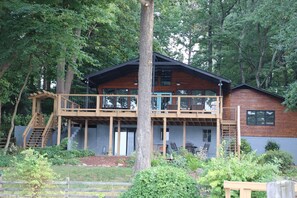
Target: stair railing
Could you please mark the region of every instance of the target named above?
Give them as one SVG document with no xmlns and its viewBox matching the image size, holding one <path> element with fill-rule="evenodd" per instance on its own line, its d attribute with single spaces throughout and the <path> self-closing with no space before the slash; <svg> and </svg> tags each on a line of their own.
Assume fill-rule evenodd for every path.
<svg viewBox="0 0 297 198">
<path fill-rule="evenodd" d="M 39 113 L 36 112 L 32 117 L 23 134 L 23 148 L 26 148 L 26 140 L 28 135 L 30 131 L 35 125 L 36 119 Z"/>
<path fill-rule="evenodd" d="M 43 129 L 42 138 L 42 142 L 41 146 L 43 149 L 46 145 L 46 142 L 48 138 L 48 136 L 50 132 L 52 127 L 53 127 L 54 122 L 55 118 L 54 120 L 54 114 L 53 112 L 50 116 L 50 117 L 44 130 Z"/>
</svg>

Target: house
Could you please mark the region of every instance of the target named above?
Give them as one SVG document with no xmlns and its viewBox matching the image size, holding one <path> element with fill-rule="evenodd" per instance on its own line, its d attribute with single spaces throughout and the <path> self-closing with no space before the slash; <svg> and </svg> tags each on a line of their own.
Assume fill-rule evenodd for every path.
<svg viewBox="0 0 297 198">
<path fill-rule="evenodd" d="M 297 113 L 295 112 L 286 111 L 286 107 L 281 104 L 285 99 L 281 96 L 268 92 L 262 89 L 257 88 L 244 84 L 234 87 L 228 97 L 231 107 L 240 106 L 240 116 L 241 136 L 249 142 L 254 150 L 257 150 L 258 153 L 265 153 L 265 146 L 269 140 L 276 142 L 280 145 L 280 149 L 289 152 L 294 158 L 295 163 L 297 163 L 297 153 L 295 152 L 297 149 Z"/>
<path fill-rule="evenodd" d="M 24 147 L 29 146 L 39 146 L 43 147 L 50 144 L 60 144 L 61 137 L 67 137 L 71 140 L 77 141 L 80 148 L 91 149 L 98 155 L 104 154 L 115 155 L 130 155 L 135 149 L 135 144 L 137 117 L 137 97 L 139 60 L 135 59 L 120 65 L 114 66 L 86 76 L 85 81 L 90 88 L 96 89 L 97 94 L 72 94 L 68 95 L 58 94 L 50 94 L 46 92 L 41 92 L 30 95 L 33 101 L 32 114 L 32 119 L 24 133 L 22 139 Z M 172 143 L 179 147 L 183 147 L 192 151 L 209 144 L 208 157 L 217 156 L 222 139 L 228 139 L 237 142 L 238 136 L 237 107 L 231 107 L 226 99 L 231 91 L 231 81 L 213 74 L 172 59 L 158 53 L 153 53 L 152 109 L 151 115 L 152 123 L 152 140 L 148 141 L 153 151 L 161 151 L 165 156 L 166 150 Z M 46 124 L 41 114 L 40 100 L 50 96 L 54 101 L 54 112 Z M 239 145 L 233 144 L 232 150 L 237 151 Z"/>
<path fill-rule="evenodd" d="M 297 157 L 294 151 L 297 146 L 297 128 L 295 124 L 297 120 L 296 112 L 285 112 L 285 107 L 281 104 L 285 98 L 245 84 L 231 88 L 231 81 L 200 69 L 195 68 L 158 53 L 153 53 L 152 109 L 151 116 L 152 122 L 151 139 L 147 143 L 151 145 L 152 150 L 164 153 L 173 145 L 186 148 L 190 151 L 194 152 L 199 148 L 209 144 L 208 156 L 213 157 L 217 155 L 222 141 L 226 139 L 229 150 L 239 152 L 240 137 L 247 139 L 253 148 L 262 153 L 268 140 L 273 140 L 280 144 L 281 149 L 291 153 L 297 162 Z M 113 155 L 130 155 L 135 149 L 135 145 L 137 118 L 137 97 L 139 60 L 135 59 L 125 63 L 104 69 L 86 76 L 84 80 L 88 87 L 96 90 L 96 94 L 72 94 L 68 95 L 39 92 L 31 95 L 32 103 L 32 119 L 25 131 L 20 129 L 23 136 L 19 142 L 23 142 L 24 147 L 44 146 L 52 144 L 60 144 L 60 140 L 65 137 L 78 142 L 78 147 L 92 150 L 98 155 L 106 154 Z M 41 111 L 41 99 L 50 98 L 54 100 L 54 111 L 46 123 Z"/>
</svg>

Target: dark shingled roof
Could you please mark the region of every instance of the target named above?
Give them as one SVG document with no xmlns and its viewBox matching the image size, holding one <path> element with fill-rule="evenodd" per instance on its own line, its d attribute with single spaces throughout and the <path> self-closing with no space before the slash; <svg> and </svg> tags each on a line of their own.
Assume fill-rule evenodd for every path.
<svg viewBox="0 0 297 198">
<path fill-rule="evenodd" d="M 265 94 L 279 99 L 284 100 L 284 97 L 281 96 L 274 93 L 269 92 L 263 89 L 258 88 L 245 84 L 241 84 L 237 86 L 233 88 L 232 87 L 232 91 L 238 89 L 252 89 L 254 90 Z"/>
<path fill-rule="evenodd" d="M 203 79 L 218 83 L 221 82 L 223 83 L 223 89 L 230 89 L 231 80 L 218 76 L 214 74 L 192 66 L 183 63 L 163 55 L 159 53 L 153 52 L 153 64 L 156 69 L 179 69 L 192 74 Z M 102 83 L 107 82 L 116 78 L 127 74 L 133 72 L 138 71 L 139 63 L 139 58 L 111 67 L 90 74 L 85 77 L 85 81 L 89 80 L 89 87 L 96 87 Z"/>
</svg>

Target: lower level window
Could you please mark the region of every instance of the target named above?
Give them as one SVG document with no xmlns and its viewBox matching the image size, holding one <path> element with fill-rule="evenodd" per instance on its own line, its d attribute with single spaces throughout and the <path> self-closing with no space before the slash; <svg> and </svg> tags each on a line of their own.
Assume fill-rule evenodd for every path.
<svg viewBox="0 0 297 198">
<path fill-rule="evenodd" d="M 211 142 L 211 130 L 209 129 L 204 129 L 203 132 L 203 142 Z"/>
<path fill-rule="evenodd" d="M 259 125 L 270 126 L 274 126 L 275 124 L 275 111 L 269 110 L 247 110 L 247 125 Z"/>
</svg>

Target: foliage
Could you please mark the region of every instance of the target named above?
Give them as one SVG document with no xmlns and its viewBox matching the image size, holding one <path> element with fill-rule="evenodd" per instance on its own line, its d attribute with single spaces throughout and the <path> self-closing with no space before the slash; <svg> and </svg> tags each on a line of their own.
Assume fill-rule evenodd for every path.
<svg viewBox="0 0 297 198">
<path fill-rule="evenodd" d="M 265 147 L 265 151 L 268 151 L 279 150 L 280 148 L 279 144 L 275 143 L 277 142 L 272 141 L 268 141 Z"/>
<path fill-rule="evenodd" d="M 131 154 L 126 161 L 126 165 L 129 167 L 133 167 L 135 163 L 136 156 L 136 152 L 135 151 L 131 153 Z"/>
<path fill-rule="evenodd" d="M 60 145 L 58 146 L 52 146 L 44 148 L 38 148 L 35 150 L 41 154 L 46 154 L 48 158 L 49 161 L 54 165 L 59 165 L 70 164 L 74 165 L 79 163 L 79 159 L 78 158 L 90 156 L 94 156 L 96 154 L 95 153 L 89 150 L 69 150 L 71 151 L 66 150 L 67 148 L 67 139 L 63 139 L 65 140 L 62 140 Z"/>
<path fill-rule="evenodd" d="M 254 152 L 246 154 L 242 154 L 240 159 L 236 156 L 234 156 L 222 157 L 213 158 L 204 166 L 204 170 L 202 176 L 198 179 L 198 183 L 204 188 L 209 189 L 211 197 L 224 197 L 224 191 L 223 184 L 224 180 L 231 181 L 262 182 L 270 181 L 276 177 L 278 173 L 278 166 L 271 164 L 261 164 L 260 159 Z M 239 197 L 236 193 L 232 195 Z M 261 195 L 257 195 L 258 197 Z"/>
<path fill-rule="evenodd" d="M 42 190 L 46 187 L 48 188 L 50 184 L 49 184 L 52 180 L 56 178 L 56 176 L 51 167 L 50 163 L 45 156 L 38 153 L 31 149 L 29 149 L 20 153 L 25 157 L 21 160 L 15 159 L 12 167 L 4 171 L 4 178 L 9 181 L 17 181 L 21 180 L 27 182 L 24 184 L 20 184 L 23 189 L 24 193 L 33 197 L 37 197 L 42 194 Z"/>
<path fill-rule="evenodd" d="M 159 166 L 157 167 L 153 167 L 140 172 L 136 175 L 131 188 L 125 193 L 121 197 L 125 198 L 126 197 L 182 197 L 186 198 L 191 197 L 198 197 L 198 191 L 196 185 L 197 185 L 193 178 L 192 178 L 183 170 L 178 168 L 167 166 Z"/>
<path fill-rule="evenodd" d="M 297 110 L 297 82 L 295 82 L 291 84 L 290 85 L 288 89 L 285 93 L 285 100 L 282 104 L 286 106 L 286 110 Z"/>
<path fill-rule="evenodd" d="M 241 144 L 240 148 L 241 152 L 242 153 L 246 154 L 252 152 L 252 149 L 250 143 L 245 139 L 241 139 Z"/>
<path fill-rule="evenodd" d="M 175 153 L 167 160 L 162 155 L 158 153 L 154 154 L 154 155 L 151 161 L 151 165 L 152 167 L 161 166 L 170 166 L 180 168 L 191 171 L 196 171 L 197 169 L 202 167 L 205 159 L 201 159 L 199 155 L 194 155 L 186 150 L 181 150 L 181 152 Z"/>
<path fill-rule="evenodd" d="M 281 171 L 284 173 L 289 170 L 294 163 L 293 162 L 293 156 L 288 153 L 284 151 L 278 150 L 268 150 L 267 152 L 263 154 L 263 158 L 262 159 L 264 163 L 269 163 L 274 164 L 278 166 L 280 171 Z"/>
</svg>

